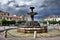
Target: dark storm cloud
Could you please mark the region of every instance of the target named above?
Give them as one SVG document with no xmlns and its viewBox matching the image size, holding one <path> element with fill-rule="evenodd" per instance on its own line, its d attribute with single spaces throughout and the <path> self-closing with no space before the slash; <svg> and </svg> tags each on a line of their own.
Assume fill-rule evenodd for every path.
<svg viewBox="0 0 60 40">
<path fill-rule="evenodd" d="M 2 1 L 0 1 L 0 10 L 3 10 L 8 12 L 12 15 L 13 14 L 19 14 L 17 15 L 23 14 L 27 14 L 29 12 L 29 8 L 30 6 L 34 6 L 35 8 L 34 12 L 35 10 L 38 14 L 39 15 L 41 16 L 39 17 L 44 17 L 50 15 L 60 15 L 60 0 L 36 0 L 38 1 L 34 0 L 11 0 L 9 1 L 5 0 L 8 2 L 2 3 Z M 3 2 L 4 2 L 4 1 L 3 0 Z"/>
</svg>

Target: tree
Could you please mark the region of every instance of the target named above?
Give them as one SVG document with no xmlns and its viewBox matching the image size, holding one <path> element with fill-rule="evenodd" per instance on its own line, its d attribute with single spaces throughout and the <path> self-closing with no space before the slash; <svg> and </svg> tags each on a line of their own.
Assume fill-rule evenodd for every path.
<svg viewBox="0 0 60 40">
<path fill-rule="evenodd" d="M 48 21 L 50 25 L 51 24 L 57 24 L 59 22 L 55 21 Z"/>
<path fill-rule="evenodd" d="M 58 24 L 60 24 L 60 20 L 59 19 Z"/>
<path fill-rule="evenodd" d="M 4 19 L 0 22 L 2 22 L 2 25 L 7 26 L 5 25 L 15 24 L 17 22 L 14 20 L 9 21 Z"/>
<path fill-rule="evenodd" d="M 10 23 L 11 24 L 15 24 L 17 22 L 15 20 L 11 20 Z"/>
<path fill-rule="evenodd" d="M 18 24 L 25 23 L 27 21 L 23 20 L 21 20 L 17 21 Z"/>
<path fill-rule="evenodd" d="M 1 23 L 2 21 L 2 25 L 8 25 L 10 23 L 7 21 L 8 20 L 2 19 Z"/>
<path fill-rule="evenodd" d="M 43 21 L 44 24 L 47 24 L 47 21 Z"/>
</svg>

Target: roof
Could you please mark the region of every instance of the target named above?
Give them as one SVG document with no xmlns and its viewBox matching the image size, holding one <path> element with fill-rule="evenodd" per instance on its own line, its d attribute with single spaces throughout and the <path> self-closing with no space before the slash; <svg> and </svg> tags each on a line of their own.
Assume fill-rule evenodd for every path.
<svg viewBox="0 0 60 40">
<path fill-rule="evenodd" d="M 0 16 L 1 17 L 13 18 L 18 18 L 19 19 L 24 17 L 21 16 Z"/>
<path fill-rule="evenodd" d="M 46 20 L 48 18 L 60 18 L 60 15 L 51 15 L 47 17 L 46 16 Z"/>
</svg>

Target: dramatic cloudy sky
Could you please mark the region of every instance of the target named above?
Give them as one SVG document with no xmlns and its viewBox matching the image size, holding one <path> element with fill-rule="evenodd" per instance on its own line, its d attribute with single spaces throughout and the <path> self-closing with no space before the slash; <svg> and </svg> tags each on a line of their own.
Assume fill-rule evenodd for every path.
<svg viewBox="0 0 60 40">
<path fill-rule="evenodd" d="M 38 15 L 38 18 L 47 16 L 52 15 L 60 15 L 60 0 L 0 0 L 0 10 L 6 11 L 10 13 L 11 15 L 15 14 L 20 15 L 24 14 L 25 16 L 29 11 L 30 13 L 30 11 L 29 7 L 32 6 L 36 7 L 35 8 L 35 10 L 34 11 L 38 13 L 36 16 Z"/>
</svg>

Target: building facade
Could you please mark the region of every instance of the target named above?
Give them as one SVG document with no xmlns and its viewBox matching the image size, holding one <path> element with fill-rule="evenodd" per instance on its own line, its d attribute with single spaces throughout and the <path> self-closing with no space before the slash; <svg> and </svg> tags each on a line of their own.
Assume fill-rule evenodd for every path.
<svg viewBox="0 0 60 40">
<path fill-rule="evenodd" d="M 52 15 L 50 16 L 49 16 L 43 20 L 47 21 L 59 21 L 60 19 L 60 15 Z"/>
<path fill-rule="evenodd" d="M 7 12 L 0 11 L 0 16 L 9 16 L 9 13 Z"/>
<path fill-rule="evenodd" d="M 0 11 L 0 20 L 5 19 L 6 20 L 10 20 L 8 21 L 13 20 L 17 21 L 20 20 L 27 20 L 27 17 L 23 15 L 17 16 L 16 15 L 10 16 L 8 12 L 6 12 Z"/>
</svg>

